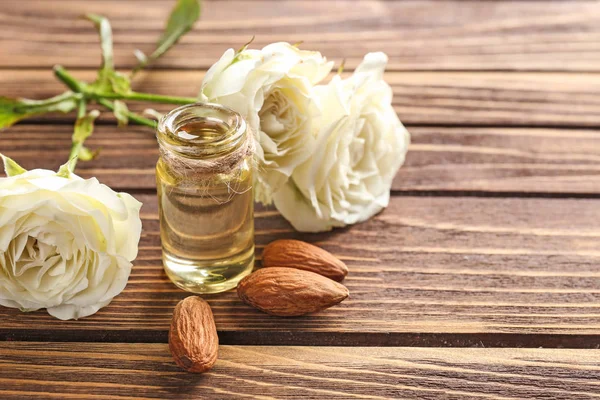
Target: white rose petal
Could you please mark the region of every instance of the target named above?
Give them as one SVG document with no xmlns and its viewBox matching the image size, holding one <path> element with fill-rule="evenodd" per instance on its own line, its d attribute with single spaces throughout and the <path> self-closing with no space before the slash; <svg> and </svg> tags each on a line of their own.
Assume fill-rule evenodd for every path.
<svg viewBox="0 0 600 400">
<path fill-rule="evenodd" d="M 237 54 L 231 49 L 227 50 L 218 62 L 211 67 L 204 78 L 199 100 L 221 104 L 233 109 L 242 115 L 255 135 L 258 143 L 256 157 L 259 164 L 255 184 L 255 193 L 258 200 L 269 204 L 272 200 L 272 193 L 284 184 L 297 166 L 311 156 L 319 126 L 318 121 L 319 113 L 313 102 L 313 87 L 328 75 L 333 65 L 317 52 L 303 51 L 287 43 L 273 43 L 260 50 L 244 50 Z"/>
<path fill-rule="evenodd" d="M 94 178 L 85 180 L 73 174 L 61 176 L 52 171 L 38 169 L 0 179 L 0 305 L 30 311 L 46 308 L 48 313 L 60 319 L 75 319 L 91 315 L 107 304 L 124 289 L 131 271 L 132 262 L 136 258 L 141 231 L 141 221 L 139 215 L 141 203 L 128 194 L 115 192 Z"/>
<path fill-rule="evenodd" d="M 343 81 L 338 75 L 327 85 L 318 86 L 314 90 L 315 102 L 319 107 L 321 116 L 320 129 L 313 155 L 295 169 L 290 178 L 274 196 L 275 205 L 282 214 L 297 230 L 313 232 L 323 231 L 363 221 L 373 216 L 388 205 L 392 180 L 403 163 L 410 139 L 410 135 L 398 118 L 391 105 L 392 90 L 382 77 L 388 57 L 383 53 L 369 53 L 351 77 Z"/>
</svg>

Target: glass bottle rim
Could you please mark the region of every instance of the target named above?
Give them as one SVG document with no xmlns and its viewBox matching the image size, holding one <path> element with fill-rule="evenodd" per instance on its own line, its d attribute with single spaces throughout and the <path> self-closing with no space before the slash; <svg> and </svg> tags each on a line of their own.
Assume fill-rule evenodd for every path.
<svg viewBox="0 0 600 400">
<path fill-rule="evenodd" d="M 184 157 L 195 158 L 211 158 L 224 156 L 234 151 L 246 141 L 247 125 L 245 120 L 240 114 L 229 108 L 220 104 L 199 102 L 175 108 L 163 116 L 158 123 L 156 134 L 159 145 L 169 151 L 175 152 Z M 210 136 L 199 136 L 185 130 L 185 127 L 190 125 L 207 126 L 207 130 L 214 134 Z"/>
</svg>

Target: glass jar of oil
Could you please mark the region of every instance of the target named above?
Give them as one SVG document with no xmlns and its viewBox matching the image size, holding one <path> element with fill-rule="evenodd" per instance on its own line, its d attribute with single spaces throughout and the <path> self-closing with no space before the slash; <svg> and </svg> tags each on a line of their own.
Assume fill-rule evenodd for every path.
<svg viewBox="0 0 600 400">
<path fill-rule="evenodd" d="M 158 124 L 157 137 L 161 155 L 156 167 L 157 187 L 164 271 L 176 286 L 195 293 L 216 293 L 234 288 L 241 279 L 252 271 L 254 262 L 253 177 L 253 139 L 247 129 L 245 120 L 237 113 L 221 105 L 198 103 L 177 108 L 164 116 Z"/>
</svg>

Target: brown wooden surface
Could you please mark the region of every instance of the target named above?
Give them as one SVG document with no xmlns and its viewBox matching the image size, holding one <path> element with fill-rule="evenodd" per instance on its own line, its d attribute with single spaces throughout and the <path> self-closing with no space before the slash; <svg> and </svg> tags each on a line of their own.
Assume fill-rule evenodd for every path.
<svg viewBox="0 0 600 400">
<path fill-rule="evenodd" d="M 300 238 L 323 246 L 348 264 L 350 273 L 345 282 L 351 293 L 350 298 L 338 306 L 313 316 L 286 319 L 266 315 L 243 304 L 233 292 L 207 297 L 213 308 L 219 332 L 226 343 L 234 344 L 403 345 L 413 343 L 430 345 L 465 344 L 544 346 L 544 342 L 530 342 L 529 334 L 572 335 L 551 340 L 547 346 L 559 344 L 578 347 L 600 343 L 598 301 L 600 297 L 599 238 L 600 200 L 463 198 L 441 197 L 393 197 L 387 210 L 368 222 L 343 230 L 320 234 L 298 234 L 274 211 L 258 211 L 256 218 L 256 238 L 258 259 L 265 244 L 279 238 Z M 127 288 L 112 304 L 91 317 L 76 321 L 64 322 L 53 319 L 43 311 L 25 314 L 14 309 L 0 308 L 1 336 L 9 339 L 66 340 L 119 340 L 166 341 L 173 306 L 188 294 L 172 285 L 162 270 L 156 199 L 154 195 L 137 195 L 144 204 L 142 211 L 144 229 L 138 258 Z"/>
<path fill-rule="evenodd" d="M 415 126 L 409 128 L 412 135 L 412 144 L 405 165 L 399 172 L 393 184 L 393 190 L 399 192 L 460 192 L 483 193 L 553 194 L 558 196 L 579 195 L 600 196 L 600 129 L 541 128 L 429 127 Z M 154 170 L 158 153 L 154 132 L 150 128 L 131 126 L 120 129 L 113 125 L 96 126 L 96 134 L 87 141 L 90 147 L 101 151 L 100 157 L 93 161 L 79 164 L 78 173 L 85 177 L 95 176 L 114 189 L 129 190 L 155 190 Z M 68 155 L 72 131 L 72 124 L 35 125 L 22 123 L 0 134 L 0 149 L 20 161 L 25 168 L 45 167 L 55 169 L 62 164 Z"/>
<path fill-rule="evenodd" d="M 385 76 L 386 81 L 392 86 L 394 93 L 393 105 L 404 123 L 409 126 L 415 125 L 522 126 L 557 127 L 600 127 L 600 73 L 547 73 L 517 72 L 509 73 L 487 72 L 400 72 L 388 71 Z M 65 87 L 53 75 L 51 69 L 31 70 L 8 69 L 0 71 L 0 85 L 3 95 L 13 97 L 48 98 L 64 91 Z M 139 73 L 134 82 L 134 89 L 159 94 L 197 97 L 204 74 L 202 71 L 154 71 L 150 73 Z M 173 106 L 143 103 L 130 105 L 132 110 L 141 111 L 150 107 L 165 112 Z M 78 78 L 91 81 L 95 78 L 95 71 L 75 69 L 71 73 Z M 44 121 L 71 121 L 63 115 L 44 116 Z M 103 120 L 114 122 L 111 113 L 105 113 Z"/>
<path fill-rule="evenodd" d="M 36 398 L 40 399 L 81 397 L 90 399 L 111 396 L 130 399 L 165 398 L 197 399 L 201 398 L 312 399 L 335 398 L 383 399 L 390 398 L 433 399 L 461 399 L 480 398 L 529 399 L 533 398 L 590 399 L 600 397 L 600 350 L 473 349 L 294 347 L 221 346 L 219 359 L 214 369 L 203 375 L 181 373 L 173 363 L 166 344 L 105 344 L 83 343 L 71 344 L 14 342 L 0 344 L 0 395 L 3 399 Z"/>
<path fill-rule="evenodd" d="M 60 322 L 41 311 L 26 314 L 0 307 L 0 398 L 337 398 L 513 398 L 580 399 L 599 397 L 600 336 L 600 1 L 418 0 L 402 1 L 204 0 L 203 20 L 162 61 L 136 78 L 135 90 L 195 97 L 206 69 L 229 47 L 238 48 L 255 34 L 257 47 L 278 40 L 303 43 L 302 48 L 319 50 L 337 63 L 346 58 L 346 74 L 353 70 L 366 52 L 383 50 L 391 57 L 386 79 L 394 90 L 394 107 L 413 135 L 406 163 L 395 179 L 389 208 L 368 222 L 327 234 L 299 235 L 272 208 L 256 208 L 257 258 L 266 244 L 277 238 L 302 238 L 329 250 L 349 264 L 350 298 L 337 307 L 312 316 L 288 319 L 267 316 L 241 303 L 233 292 L 210 296 L 222 346 L 216 369 L 201 377 L 178 371 L 165 346 L 172 307 L 188 294 L 175 288 L 162 272 L 153 168 L 158 154 L 152 131 L 141 127 L 116 128 L 114 118 L 104 112 L 88 145 L 102 150 L 99 159 L 77 166 L 83 177 L 95 176 L 115 189 L 130 192 L 145 203 L 142 212 L 144 230 L 140 250 L 127 289 L 97 315 L 77 321 Z M 81 78 L 92 80 L 100 60 L 97 32 L 78 16 L 89 12 L 107 14 L 114 28 L 116 63 L 120 69 L 134 65 L 133 49 L 151 51 L 173 2 L 164 0 L 2 0 L 0 10 L 0 96 L 47 98 L 64 90 L 49 68 L 60 63 Z M 74 115 L 41 116 L 0 133 L 0 150 L 29 168 L 57 168 L 67 156 Z M 131 103 L 133 111 L 151 107 L 165 112 L 170 106 Z"/>
<path fill-rule="evenodd" d="M 304 41 L 305 47 L 322 51 L 332 59 L 347 59 L 348 68 L 356 66 L 365 52 L 385 50 L 390 56 L 390 69 L 395 70 L 477 70 L 600 71 L 600 12 L 597 1 L 461 1 L 360 1 L 350 0 L 336 1 L 278 0 L 275 6 L 272 0 L 256 0 L 236 1 L 205 1 L 203 21 L 158 65 L 171 68 L 206 69 L 221 55 L 226 47 L 239 47 L 255 34 L 257 46 L 281 40 L 292 42 Z M 84 13 L 102 13 L 110 17 L 114 27 L 116 63 L 124 68 L 136 62 L 131 52 L 137 48 L 150 52 L 163 27 L 172 2 L 161 0 L 122 0 L 73 1 L 69 0 L 37 1 L 4 0 L 0 13 L 0 38 L 4 57 L 0 57 L 0 66 L 48 67 L 60 63 L 74 67 L 96 67 L 98 63 L 97 37 L 89 22 L 77 19 Z"/>
</svg>

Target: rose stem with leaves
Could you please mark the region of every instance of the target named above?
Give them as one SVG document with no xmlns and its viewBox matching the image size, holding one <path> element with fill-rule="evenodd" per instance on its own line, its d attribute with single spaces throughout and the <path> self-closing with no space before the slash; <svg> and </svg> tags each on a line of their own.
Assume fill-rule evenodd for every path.
<svg viewBox="0 0 600 400">
<path fill-rule="evenodd" d="M 168 96 L 131 91 L 131 78 L 139 71 L 166 53 L 186 33 L 191 29 L 200 16 L 200 0 L 178 0 L 170 15 L 163 33 L 154 52 L 148 57 L 137 49 L 135 53 L 139 63 L 128 77 L 118 72 L 114 69 L 112 31 L 108 18 L 90 13 L 84 17 L 93 22 L 99 32 L 102 52 L 102 63 L 95 81 L 88 83 L 78 80 L 67 72 L 62 66 L 55 66 L 54 74 L 71 90 L 60 95 L 44 100 L 16 99 L 0 97 L 0 129 L 8 127 L 23 119 L 47 113 L 60 111 L 66 113 L 77 110 L 77 119 L 75 123 L 69 159 L 74 168 L 77 158 L 86 161 L 94 158 L 97 153 L 85 147 L 84 142 L 93 133 L 94 121 L 99 115 L 99 111 L 95 110 L 87 113 L 87 104 L 94 102 L 112 111 L 122 127 L 131 122 L 155 128 L 156 122 L 128 110 L 124 100 L 139 101 L 178 105 L 183 105 L 197 102 L 195 98 Z"/>
</svg>

